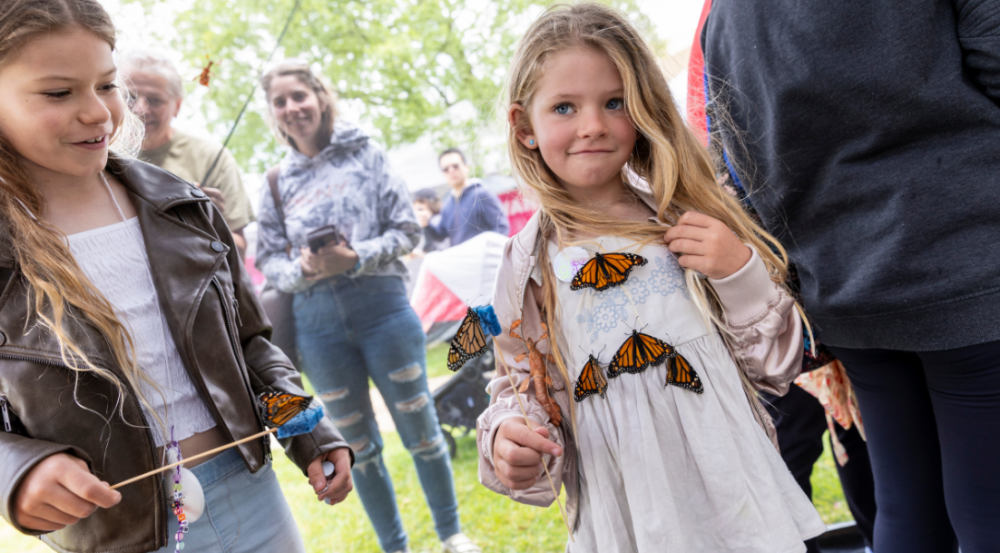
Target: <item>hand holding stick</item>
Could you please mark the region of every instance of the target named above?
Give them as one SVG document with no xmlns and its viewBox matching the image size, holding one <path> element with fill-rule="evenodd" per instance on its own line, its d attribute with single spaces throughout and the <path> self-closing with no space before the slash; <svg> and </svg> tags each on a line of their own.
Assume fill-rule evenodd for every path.
<svg viewBox="0 0 1000 553">
<path fill-rule="evenodd" d="M 526 425 L 531 429 L 531 424 L 517 389 L 517 385 L 513 379 L 512 374 L 504 359 L 503 353 L 494 335 L 493 340 L 497 355 L 507 375 L 521 411 Z M 559 508 L 561 516 L 567 529 L 571 541 L 575 542 L 571 528 L 563 506 L 559 497 L 559 492 L 556 487 L 546 464 L 543 461 L 543 467 L 546 477 L 547 477 Z"/>
<path fill-rule="evenodd" d="M 269 392 L 261 395 L 258 402 L 262 417 L 270 428 L 253 435 L 153 470 L 114 485 L 111 489 L 116 489 L 126 485 L 200 459 L 211 456 L 230 448 L 276 433 L 278 438 L 282 439 L 312 432 L 325 414 L 320 406 L 311 407 L 312 398 L 281 393 Z"/>
<path fill-rule="evenodd" d="M 272 428 L 267 430 L 226 445 L 207 451 L 168 465 L 161 467 L 111 486 L 112 490 L 117 489 L 126 485 L 169 470 L 190 462 L 214 455 L 225 450 L 236 446 L 268 435 L 277 432 L 280 428 Z"/>
</svg>

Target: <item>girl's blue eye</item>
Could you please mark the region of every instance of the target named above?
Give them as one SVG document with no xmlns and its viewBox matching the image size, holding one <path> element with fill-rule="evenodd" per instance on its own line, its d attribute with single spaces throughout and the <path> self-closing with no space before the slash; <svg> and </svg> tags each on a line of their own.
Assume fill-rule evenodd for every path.
<svg viewBox="0 0 1000 553">
<path fill-rule="evenodd" d="M 569 113 L 571 108 L 568 104 L 559 104 L 561 105 L 557 105 L 554 109 L 555 112 L 561 115 L 565 115 Z"/>
<path fill-rule="evenodd" d="M 605 108 L 612 110 L 616 110 L 624 108 L 624 103 L 623 99 L 616 98 L 608 101 Z"/>
</svg>

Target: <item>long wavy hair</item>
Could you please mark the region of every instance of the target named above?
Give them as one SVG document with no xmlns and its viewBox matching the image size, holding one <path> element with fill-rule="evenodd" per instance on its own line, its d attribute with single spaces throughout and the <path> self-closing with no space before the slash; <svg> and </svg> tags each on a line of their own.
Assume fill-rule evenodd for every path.
<svg viewBox="0 0 1000 553">
<path fill-rule="evenodd" d="M 292 137 L 282 128 L 282 124 L 274 118 L 271 90 L 272 84 L 275 78 L 285 76 L 293 76 L 312 91 L 325 106 L 321 114 L 319 131 L 316 137 L 316 146 L 321 150 L 329 143 L 333 134 L 334 124 L 337 115 L 336 102 L 336 95 L 331 87 L 305 63 L 299 60 L 290 59 L 280 62 L 265 73 L 261 79 L 261 87 L 264 92 L 268 107 L 266 120 L 280 142 L 297 150 L 302 151 Z"/>
<path fill-rule="evenodd" d="M 599 4 L 583 3 L 574 5 L 556 5 L 547 10 L 522 37 L 510 68 L 504 100 L 506 109 L 517 103 L 523 107 L 522 115 L 508 130 L 508 150 L 514 173 L 540 203 L 540 236 L 543 246 L 538 249 L 539 265 L 542 269 L 542 315 L 551 332 L 559 329 L 555 280 L 548 258 L 547 239 L 565 246 L 568 236 L 592 234 L 628 237 L 647 243 L 661 240 L 666 228 L 650 221 L 625 221 L 610 217 L 606 212 L 577 203 L 557 181 L 538 149 L 527 148 L 518 138 L 518 133 L 532 126 L 528 116 L 546 61 L 553 55 L 572 48 L 589 47 L 605 53 L 617 67 L 624 84 L 624 106 L 638 134 L 633 153 L 621 171 L 622 183 L 645 181 L 654 200 L 658 221 L 670 225 L 687 211 L 700 212 L 722 221 L 744 242 L 752 246 L 764 262 L 773 281 L 783 287 L 787 274 L 786 252 L 779 242 L 751 219 L 736 199 L 730 196 L 716 183 L 716 162 L 687 127 L 670 94 L 668 84 L 651 49 L 634 26 L 615 10 Z M 691 270 L 686 270 L 686 281 L 702 314 L 724 332 L 722 309 L 712 289 Z M 551 351 L 564 381 L 571 382 L 557 339 L 550 339 Z"/>
<path fill-rule="evenodd" d="M 69 249 L 64 233 L 35 215 L 43 213 L 45 201 L 25 167 L 22 157 L 4 136 L 0 136 L 0 229 L 18 267 L 29 285 L 29 305 L 33 305 L 34 316 L 29 318 L 25 325 L 36 323 L 51 332 L 58 340 L 62 362 L 79 376 L 84 373 L 91 373 L 114 384 L 119 393 L 116 409 L 124 416 L 125 385 L 109 368 L 98 366 L 71 337 L 67 329 L 88 324 L 97 329 L 108 345 L 128 384 L 145 407 L 150 406 L 140 384 L 144 384 L 159 392 L 159 388 L 135 363 L 135 346 L 130 334 L 117 317 L 111 304 L 86 277 Z M 115 29 L 110 17 L 97 0 L 4 0 L 0 7 L 0 68 L 14 56 L 19 48 L 35 38 L 74 28 L 83 28 L 115 48 Z M 127 108 L 109 142 L 116 156 L 132 156 L 139 150 L 143 129 L 141 122 Z"/>
</svg>

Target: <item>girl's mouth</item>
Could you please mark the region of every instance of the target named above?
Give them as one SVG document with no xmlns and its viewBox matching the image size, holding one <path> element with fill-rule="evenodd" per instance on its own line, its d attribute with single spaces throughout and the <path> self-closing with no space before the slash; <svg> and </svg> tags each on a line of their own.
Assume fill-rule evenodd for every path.
<svg viewBox="0 0 1000 553">
<path fill-rule="evenodd" d="M 88 150 L 100 150 L 106 147 L 107 143 L 107 135 L 104 135 L 97 137 L 81 142 L 74 143 L 74 145 Z"/>
</svg>

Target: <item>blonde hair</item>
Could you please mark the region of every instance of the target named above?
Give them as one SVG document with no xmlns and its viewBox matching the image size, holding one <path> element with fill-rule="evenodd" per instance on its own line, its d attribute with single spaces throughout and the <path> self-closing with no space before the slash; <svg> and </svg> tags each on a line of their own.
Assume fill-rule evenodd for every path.
<svg viewBox="0 0 1000 553">
<path fill-rule="evenodd" d="M 70 336 L 70 329 L 86 324 L 93 326 L 109 344 L 115 361 L 121 368 L 127 382 L 140 402 L 148 408 L 149 404 L 138 384 L 147 383 L 159 392 L 158 386 L 135 363 L 134 342 L 124 326 L 117 318 L 111 304 L 85 276 L 69 249 L 62 231 L 33 215 L 44 212 L 44 198 L 35 187 L 20 155 L 4 137 L 0 135 L 0 229 L 12 252 L 14 260 L 29 285 L 29 305 L 33 305 L 38 324 L 52 332 L 58 341 L 62 360 L 78 377 L 82 373 L 91 373 L 114 384 L 119 392 L 117 407 L 124 419 L 124 397 L 127 393 L 126 387 L 111 370 L 96 365 Z M 97 0 L 4 0 L 0 12 L 0 68 L 16 54 L 17 49 L 35 37 L 77 27 L 92 33 L 115 48 L 115 28 L 109 16 Z M 117 155 L 128 156 L 138 151 L 142 137 L 142 123 L 127 109 L 109 142 Z M 33 320 L 29 315 L 26 326 Z"/>
<path fill-rule="evenodd" d="M 562 245 L 566 235 L 592 234 L 622 236 L 649 243 L 663 238 L 664 226 L 646 221 L 624 221 L 610 217 L 607 213 L 578 203 L 558 184 L 538 149 L 527 148 L 518 138 L 518 133 L 530 126 L 528 115 L 546 61 L 553 55 L 572 48 L 589 47 L 605 53 L 617 67 L 624 85 L 624 105 L 638 133 L 634 151 L 622 171 L 623 183 L 637 177 L 647 183 L 656 206 L 657 220 L 674 224 L 685 211 L 699 212 L 718 219 L 758 252 L 775 283 L 784 286 L 787 270 L 786 254 L 779 242 L 751 219 L 738 202 L 716 183 L 715 163 L 706 149 L 688 129 L 671 96 L 667 82 L 649 46 L 626 18 L 607 6 L 591 3 L 552 6 L 530 27 L 519 43 L 508 77 L 505 102 L 507 106 L 522 105 L 521 117 L 508 129 L 508 148 L 513 170 L 540 203 L 538 264 L 542 269 L 543 316 L 551 335 L 558 327 L 555 279 L 548 261 L 546 241 L 553 237 Z M 720 305 L 712 290 L 691 270 L 686 270 L 686 281 L 702 314 L 725 333 Z M 551 351 L 565 383 L 571 381 L 556 338 L 550 338 Z M 571 418 L 575 421 L 573 405 L 570 401 Z"/>
<path fill-rule="evenodd" d="M 322 78 L 315 74 L 307 64 L 299 60 L 286 60 L 279 63 L 265 73 L 261 79 L 261 87 L 264 92 L 268 107 L 267 114 L 267 120 L 272 130 L 281 143 L 300 150 L 293 139 L 282 129 L 281 125 L 274 117 L 271 101 L 271 86 L 275 78 L 285 76 L 293 76 L 312 91 L 326 106 L 321 115 L 321 120 L 319 132 L 316 138 L 316 145 L 320 150 L 328 144 L 333 134 L 334 122 L 337 115 L 335 94 Z"/>
</svg>

